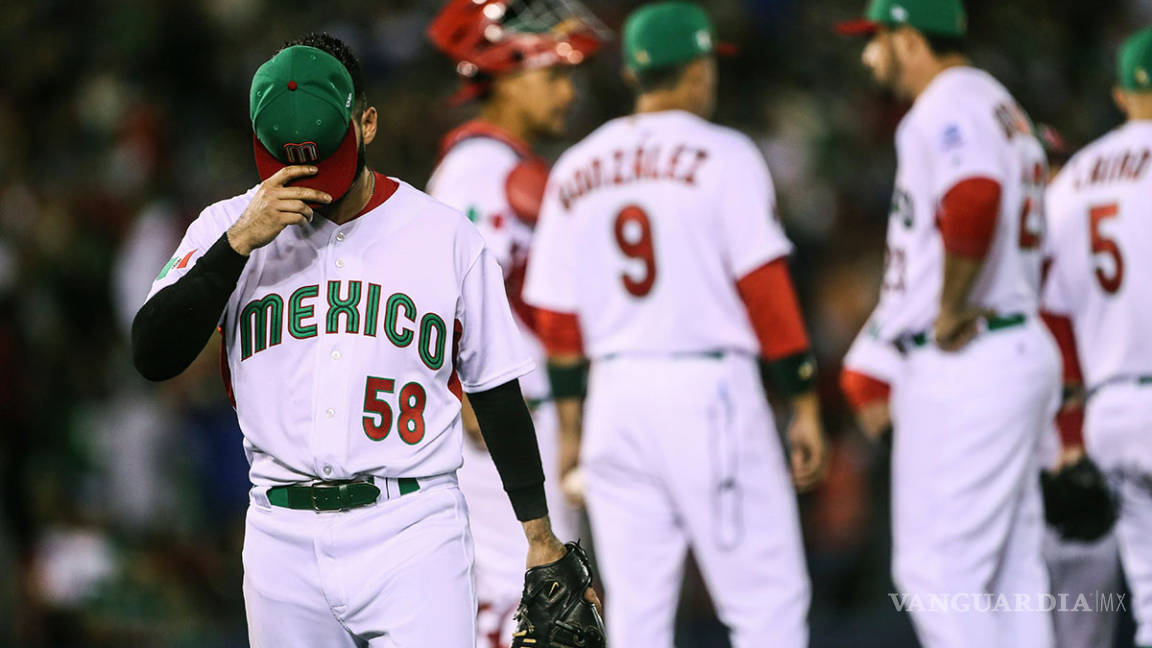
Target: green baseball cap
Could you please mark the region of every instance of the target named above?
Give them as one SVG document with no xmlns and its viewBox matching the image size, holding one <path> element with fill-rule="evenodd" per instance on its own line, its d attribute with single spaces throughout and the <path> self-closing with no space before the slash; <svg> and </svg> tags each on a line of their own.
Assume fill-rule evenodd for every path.
<svg viewBox="0 0 1152 648">
<path fill-rule="evenodd" d="M 336 199 L 344 195 L 353 183 L 358 161 L 358 150 L 352 118 L 354 95 L 353 81 L 347 69 L 337 58 L 317 48 L 305 46 L 291 46 L 280 51 L 255 72 L 250 93 L 250 116 L 254 132 L 253 144 L 258 172 L 263 181 L 287 165 L 311 164 L 319 169 L 316 175 L 297 180 L 295 184 L 324 191 Z"/>
<path fill-rule="evenodd" d="M 881 26 L 892 27 L 907 25 L 927 34 L 956 38 L 964 36 L 967 31 L 967 17 L 961 0 L 870 0 L 864 18 L 840 23 L 835 27 L 838 32 L 845 35 L 873 35 Z"/>
<path fill-rule="evenodd" d="M 1118 58 L 1118 85 L 1125 90 L 1138 91 L 1152 91 L 1152 26 L 1139 31 L 1125 40 L 1120 48 Z"/>
<path fill-rule="evenodd" d="M 688 62 L 699 57 L 714 54 L 717 49 L 715 30 L 706 12 L 696 4 L 679 0 L 646 5 L 637 9 L 627 18 L 623 30 L 623 50 L 625 63 L 633 72 L 665 67 Z"/>
</svg>

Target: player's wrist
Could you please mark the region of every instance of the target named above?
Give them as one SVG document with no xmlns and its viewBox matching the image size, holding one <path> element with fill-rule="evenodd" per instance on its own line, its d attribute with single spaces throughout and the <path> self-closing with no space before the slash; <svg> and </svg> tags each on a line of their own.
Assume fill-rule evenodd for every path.
<svg viewBox="0 0 1152 648">
<path fill-rule="evenodd" d="M 234 251 L 243 256 L 248 257 L 254 248 L 250 243 L 248 243 L 240 233 L 236 231 L 236 227 L 234 226 L 226 231 L 227 240 L 230 246 Z"/>
</svg>

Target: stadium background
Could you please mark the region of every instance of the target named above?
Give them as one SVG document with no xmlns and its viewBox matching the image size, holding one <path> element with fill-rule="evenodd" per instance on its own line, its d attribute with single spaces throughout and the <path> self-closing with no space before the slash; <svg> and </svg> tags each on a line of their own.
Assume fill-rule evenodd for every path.
<svg viewBox="0 0 1152 648">
<path fill-rule="evenodd" d="M 329 31 L 347 40 L 362 59 L 370 102 L 380 110 L 382 133 L 368 153 L 373 167 L 422 187 L 434 165 L 438 138 L 470 111 L 445 104 L 456 84 L 451 65 L 431 48 L 422 35 L 440 0 L 165 0 L 92 1 L 14 0 L 0 12 L 0 482 L 0 646 L 237 646 L 246 644 L 240 585 L 240 549 L 247 482 L 238 431 L 218 380 L 213 349 L 187 374 L 165 385 L 149 385 L 134 373 L 127 355 L 127 333 L 133 312 L 181 234 L 202 207 L 254 184 L 246 94 L 252 73 L 285 39 L 311 30 Z M 883 234 L 894 166 L 892 132 L 906 106 L 876 91 L 858 60 L 862 43 L 834 36 L 831 25 L 862 12 L 863 0 L 719 0 L 703 2 L 740 55 L 723 61 L 718 121 L 743 130 L 759 142 L 773 171 L 786 228 L 798 247 L 793 265 L 822 366 L 826 421 L 833 442 L 829 478 L 820 490 L 801 499 L 813 589 L 813 646 L 914 646 L 909 626 L 888 600 L 886 453 L 860 438 L 835 387 L 840 358 L 874 302 L 882 260 Z M 972 58 L 1003 81 L 1037 121 L 1053 124 L 1076 147 L 1120 122 L 1109 98 L 1115 47 L 1124 34 L 1152 20 L 1152 0 L 969 0 Z M 581 92 L 568 139 L 543 147 L 550 158 L 603 121 L 629 110 L 629 95 L 618 79 L 618 42 L 577 73 Z M 691 582 L 681 605 L 681 646 L 726 646 L 699 585 Z M 615 29 L 635 1 L 590 0 L 585 4 Z"/>
</svg>

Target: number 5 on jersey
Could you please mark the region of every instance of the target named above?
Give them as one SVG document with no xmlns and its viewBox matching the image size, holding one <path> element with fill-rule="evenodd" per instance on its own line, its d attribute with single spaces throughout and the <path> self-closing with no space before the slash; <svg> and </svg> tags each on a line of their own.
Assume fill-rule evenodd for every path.
<svg viewBox="0 0 1152 648">
<path fill-rule="evenodd" d="M 1124 276 L 1124 261 L 1119 246 L 1114 238 L 1109 238 L 1103 230 L 1103 225 L 1106 221 L 1116 218 L 1120 212 L 1117 202 L 1091 207 L 1089 211 L 1091 243 L 1091 250 L 1093 257 L 1096 277 L 1102 289 L 1109 294 L 1114 294 L 1118 292 L 1122 284 Z M 1110 263 L 1102 263 L 1103 257 L 1111 259 Z M 1110 264 L 1112 273 L 1108 273 L 1107 269 Z"/>
<path fill-rule="evenodd" d="M 380 441 L 387 437 L 392 426 L 393 410 L 389 403 L 380 394 L 393 394 L 395 386 L 395 379 L 369 376 L 366 381 L 364 403 L 363 429 L 368 437 L 374 441 Z M 402 440 L 409 444 L 415 444 L 423 439 L 425 427 L 423 416 L 426 401 L 426 392 L 419 383 L 409 382 L 401 389 L 398 402 L 400 413 L 397 422 L 398 432 Z"/>
</svg>

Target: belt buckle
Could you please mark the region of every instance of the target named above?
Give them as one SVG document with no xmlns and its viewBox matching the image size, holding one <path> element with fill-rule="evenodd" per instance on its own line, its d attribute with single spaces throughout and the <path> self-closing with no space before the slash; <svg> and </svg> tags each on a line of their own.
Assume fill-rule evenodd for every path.
<svg viewBox="0 0 1152 648">
<path fill-rule="evenodd" d="M 345 510 L 344 503 L 340 497 L 341 492 L 340 489 L 327 484 L 313 484 L 310 488 L 310 494 L 313 511 L 320 512 L 335 510 Z M 334 493 L 339 507 L 335 509 L 331 508 L 321 508 L 322 505 L 327 505 L 331 500 Z"/>
</svg>

